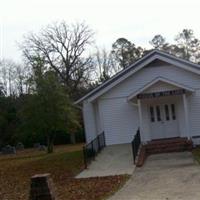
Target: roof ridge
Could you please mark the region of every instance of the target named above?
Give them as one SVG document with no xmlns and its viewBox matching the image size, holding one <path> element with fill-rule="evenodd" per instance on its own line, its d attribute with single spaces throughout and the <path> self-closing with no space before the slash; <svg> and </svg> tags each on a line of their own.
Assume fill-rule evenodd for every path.
<svg viewBox="0 0 200 200">
<path fill-rule="evenodd" d="M 81 102 L 85 99 L 89 97 L 100 90 L 102 88 L 105 86 L 105 88 L 107 84 L 118 79 L 118 77 L 122 76 L 127 73 L 136 66 L 144 61 L 150 57 L 156 55 L 164 56 L 170 59 L 170 58 L 178 61 L 185 64 L 189 64 L 189 65 L 199 69 L 200 71 L 200 65 L 197 64 L 192 62 L 176 56 L 167 52 L 162 51 L 158 49 L 152 49 L 152 50 L 132 64 L 126 68 L 124 69 L 123 69 L 114 75 L 112 77 L 101 84 L 76 101 L 75 100 L 75 104 L 77 104 Z"/>
</svg>

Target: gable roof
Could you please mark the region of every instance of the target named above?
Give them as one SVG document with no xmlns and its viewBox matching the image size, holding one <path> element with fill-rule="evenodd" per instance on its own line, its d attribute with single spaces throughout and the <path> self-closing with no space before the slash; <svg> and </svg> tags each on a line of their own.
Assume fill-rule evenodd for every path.
<svg viewBox="0 0 200 200">
<path fill-rule="evenodd" d="M 200 65 L 197 64 L 175 56 L 156 49 L 154 50 L 153 50 L 131 65 L 123 70 L 119 72 L 108 80 L 103 83 L 99 86 L 75 102 L 75 104 L 78 104 L 87 99 L 91 99 L 89 100 L 92 101 L 106 92 L 136 72 L 152 62 L 156 60 L 160 60 L 176 66 L 192 72 L 200 75 Z"/>
<path fill-rule="evenodd" d="M 187 91 L 192 92 L 194 92 L 194 89 L 190 87 L 186 86 L 182 84 L 180 84 L 174 81 L 167 79 L 163 77 L 157 77 L 136 91 L 128 96 L 127 100 L 129 101 L 135 97 L 139 94 L 146 90 L 147 89 L 160 81 L 174 86 L 184 89 Z"/>
</svg>

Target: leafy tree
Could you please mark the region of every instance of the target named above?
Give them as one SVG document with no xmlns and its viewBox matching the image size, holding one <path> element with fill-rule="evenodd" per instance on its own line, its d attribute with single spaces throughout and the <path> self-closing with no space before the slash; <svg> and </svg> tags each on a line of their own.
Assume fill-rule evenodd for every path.
<svg viewBox="0 0 200 200">
<path fill-rule="evenodd" d="M 53 152 L 53 147 L 54 141 L 56 134 L 58 134 L 60 130 L 65 130 L 72 131 L 76 129 L 79 125 L 77 119 L 76 113 L 74 108 L 73 108 L 68 96 L 66 94 L 64 87 L 60 84 L 58 75 L 54 71 L 46 69 L 43 64 L 43 60 L 37 59 L 37 64 L 34 68 L 33 82 L 35 82 L 35 89 L 33 90 L 33 94 L 29 96 L 28 100 L 24 108 L 23 114 L 25 117 L 25 122 L 27 126 L 31 128 L 32 131 L 42 133 L 40 134 L 45 134 L 47 140 L 48 152 L 49 153 Z"/>
<path fill-rule="evenodd" d="M 198 63 L 200 62 L 200 41 L 199 39 L 195 37 L 193 30 L 189 29 L 183 29 L 182 32 L 178 33 L 178 34 L 175 38 L 175 39 L 174 43 L 171 44 L 166 42 L 163 36 L 159 35 L 155 35 L 153 39 L 150 42 L 150 43 L 153 47 L 174 55 L 178 57 Z"/>
<path fill-rule="evenodd" d="M 161 35 L 159 34 L 157 35 L 153 36 L 155 37 L 150 41 L 150 43 L 154 48 L 159 49 L 163 49 L 166 44 L 165 38 Z"/>
<path fill-rule="evenodd" d="M 194 34 L 193 30 L 189 29 L 183 29 L 183 31 L 178 34 L 175 39 L 175 40 L 177 43 L 178 48 L 179 48 L 177 52 L 178 55 L 183 58 L 189 60 L 196 62 L 200 61 L 199 60 L 199 59 L 200 41 L 194 35 Z"/>
<path fill-rule="evenodd" d="M 10 144 L 14 144 L 15 142 L 15 138 L 18 132 L 18 122 L 19 120 L 17 114 L 17 108 L 18 104 L 16 99 L 17 98 L 12 96 L 8 97 L 4 96 L 0 96 L 0 114 L 1 112 L 0 119 L 0 147 L 10 143 Z"/>
<path fill-rule="evenodd" d="M 122 70 L 128 66 L 133 63 L 143 55 L 143 49 L 140 47 L 136 47 L 134 43 L 132 43 L 125 38 L 120 38 L 116 40 L 117 41 L 113 43 L 112 47 L 112 51 L 111 51 L 115 58 Z"/>
</svg>

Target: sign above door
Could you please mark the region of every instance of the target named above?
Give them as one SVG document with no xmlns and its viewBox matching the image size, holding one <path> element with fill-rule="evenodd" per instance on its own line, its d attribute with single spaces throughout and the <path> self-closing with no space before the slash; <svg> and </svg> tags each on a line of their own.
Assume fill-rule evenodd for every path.
<svg viewBox="0 0 200 200">
<path fill-rule="evenodd" d="M 137 95 L 137 99 L 141 99 L 152 98 L 163 97 L 168 96 L 181 95 L 186 93 L 185 89 L 180 89 L 176 90 L 164 91 L 159 92 L 149 93 L 142 93 Z"/>
</svg>

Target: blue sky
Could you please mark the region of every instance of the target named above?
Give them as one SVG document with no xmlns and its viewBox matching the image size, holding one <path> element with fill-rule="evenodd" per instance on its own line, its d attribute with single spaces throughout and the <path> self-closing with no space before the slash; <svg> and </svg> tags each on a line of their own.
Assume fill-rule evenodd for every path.
<svg viewBox="0 0 200 200">
<path fill-rule="evenodd" d="M 196 36 L 200 38 L 200 14 L 199 10 L 200 6 L 200 1 L 196 0 L 184 1 L 186 0 L 169 0 L 165 1 L 155 0 L 148 1 L 148 0 L 93 0 L 12 0 L 1 0 L 0 13 L 0 58 L 10 58 L 16 61 L 21 61 L 21 53 L 16 44 L 22 42 L 23 36 L 29 32 L 37 32 L 48 24 L 55 21 L 64 20 L 69 23 L 85 21 L 95 32 L 95 39 L 98 46 L 109 49 L 115 40 L 120 37 L 125 37 L 136 44 L 148 48 L 149 46 L 149 42 L 155 34 L 162 34 L 168 41 L 172 41 L 175 35 L 184 28 L 190 28 L 194 30 Z"/>
</svg>

